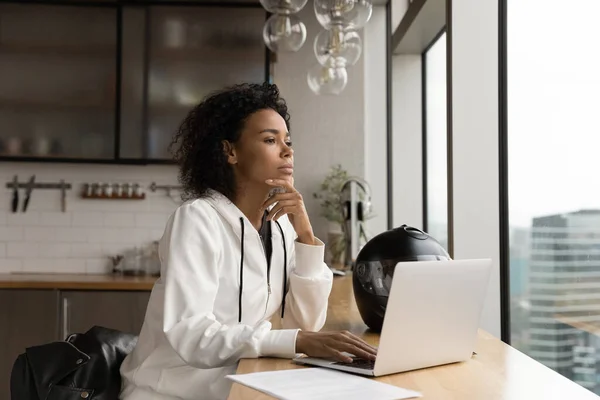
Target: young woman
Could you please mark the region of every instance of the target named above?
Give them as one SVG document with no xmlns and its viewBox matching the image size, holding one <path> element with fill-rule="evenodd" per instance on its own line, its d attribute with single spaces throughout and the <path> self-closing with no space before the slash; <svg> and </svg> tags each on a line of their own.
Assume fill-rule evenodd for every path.
<svg viewBox="0 0 600 400">
<path fill-rule="evenodd" d="M 171 215 L 160 243 L 161 276 L 153 288 L 142 329 L 135 349 L 124 361 L 121 368 L 123 383 L 121 400 L 183 399 L 226 399 L 231 386 L 225 375 L 234 373 L 241 358 L 273 357 L 293 357 L 297 353 L 350 361 L 342 352 L 373 359 L 377 350 L 348 332 L 319 333 L 326 319 L 327 305 L 332 283 L 332 273 L 323 262 L 324 246 L 314 235 L 301 195 L 294 187 L 293 174 L 294 155 L 290 138 L 288 109 L 274 84 L 243 84 L 215 93 L 193 109 L 182 124 L 173 142 L 187 201 Z M 270 320 L 275 314 L 282 317 L 282 329 L 273 329 Z"/>
</svg>

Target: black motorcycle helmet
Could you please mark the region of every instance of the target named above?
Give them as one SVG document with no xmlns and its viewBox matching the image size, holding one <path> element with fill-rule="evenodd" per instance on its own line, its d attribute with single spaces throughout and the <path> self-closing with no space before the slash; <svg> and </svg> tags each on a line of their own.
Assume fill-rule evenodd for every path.
<svg viewBox="0 0 600 400">
<path fill-rule="evenodd" d="M 383 324 L 383 320 L 390 291 L 395 267 L 398 262 L 415 261 L 449 260 L 450 258 L 447 252 L 435 239 L 419 229 L 405 225 L 382 233 L 368 241 L 358 254 L 353 271 L 353 290 L 358 309 L 365 324 L 374 331 L 380 332 Z"/>
</svg>

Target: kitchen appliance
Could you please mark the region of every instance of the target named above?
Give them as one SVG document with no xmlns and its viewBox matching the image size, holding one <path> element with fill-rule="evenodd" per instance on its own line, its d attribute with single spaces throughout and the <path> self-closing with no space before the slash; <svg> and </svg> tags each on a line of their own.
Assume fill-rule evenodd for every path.
<svg viewBox="0 0 600 400">
<path fill-rule="evenodd" d="M 135 247 L 115 256 L 108 257 L 111 259 L 113 266 L 113 273 L 128 276 L 160 276 L 160 261 L 158 255 L 158 241 L 154 241 L 149 245 L 141 248 Z"/>
</svg>

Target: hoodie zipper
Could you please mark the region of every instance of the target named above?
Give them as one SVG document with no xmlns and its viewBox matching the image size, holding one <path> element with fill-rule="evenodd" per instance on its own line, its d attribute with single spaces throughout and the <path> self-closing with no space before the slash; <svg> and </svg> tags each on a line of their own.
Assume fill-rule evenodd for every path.
<svg viewBox="0 0 600 400">
<path fill-rule="evenodd" d="M 265 257 L 267 261 L 267 290 L 268 290 L 266 303 L 265 305 L 265 309 L 263 317 L 266 316 L 268 306 L 271 294 L 272 293 L 270 280 L 271 262 L 271 257 L 267 257 L 266 251 L 265 253 Z"/>
<path fill-rule="evenodd" d="M 265 245 L 259 233 L 259 239 L 261 243 L 261 248 L 264 256 L 267 263 L 267 298 L 263 315 L 263 319 L 265 317 L 267 312 L 269 300 L 270 300 L 270 296 L 272 292 L 270 280 L 271 262 L 272 255 L 271 253 L 271 257 L 268 257 L 266 253 Z M 267 240 L 271 240 L 270 236 L 269 238 L 268 236 Z M 265 221 L 265 223 L 270 223 L 269 221 Z"/>
<path fill-rule="evenodd" d="M 271 264 L 270 260 L 267 256 L 266 252 L 264 248 L 264 245 L 262 245 L 262 239 L 261 241 L 262 249 L 264 257 L 267 262 L 267 298 L 263 315 L 263 319 L 266 316 L 268 305 L 270 298 L 271 293 L 272 293 L 270 281 L 270 264 Z"/>
</svg>

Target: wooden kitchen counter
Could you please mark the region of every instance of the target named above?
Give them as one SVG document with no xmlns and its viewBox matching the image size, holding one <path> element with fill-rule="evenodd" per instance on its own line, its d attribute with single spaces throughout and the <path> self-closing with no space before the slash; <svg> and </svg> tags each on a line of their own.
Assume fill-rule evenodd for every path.
<svg viewBox="0 0 600 400">
<path fill-rule="evenodd" d="M 15 273 L 11 274 L 0 274 L 0 289 L 51 289 L 74 290 L 112 290 L 135 291 L 147 291 L 151 290 L 157 278 L 148 276 L 146 277 L 139 277 L 104 274 L 47 274 L 25 273 Z"/>
<path fill-rule="evenodd" d="M 374 380 L 421 392 L 424 399 L 499 400 L 521 400 L 530 399 L 557 400 L 600 399 L 595 394 L 539 363 L 484 331 L 479 331 L 476 349 L 477 354 L 470 361 L 379 377 Z M 379 335 L 370 331 L 362 321 L 354 300 L 350 276 L 335 278 L 329 302 L 327 321 L 323 330 L 348 330 L 362 337 L 368 342 L 378 345 Z M 237 370 L 237 374 L 308 367 L 297 365 L 286 359 L 262 358 L 241 360 Z M 266 400 L 272 397 L 234 382 L 228 400 Z M 279 326 L 279 321 L 274 321 L 274 326 Z"/>
</svg>

